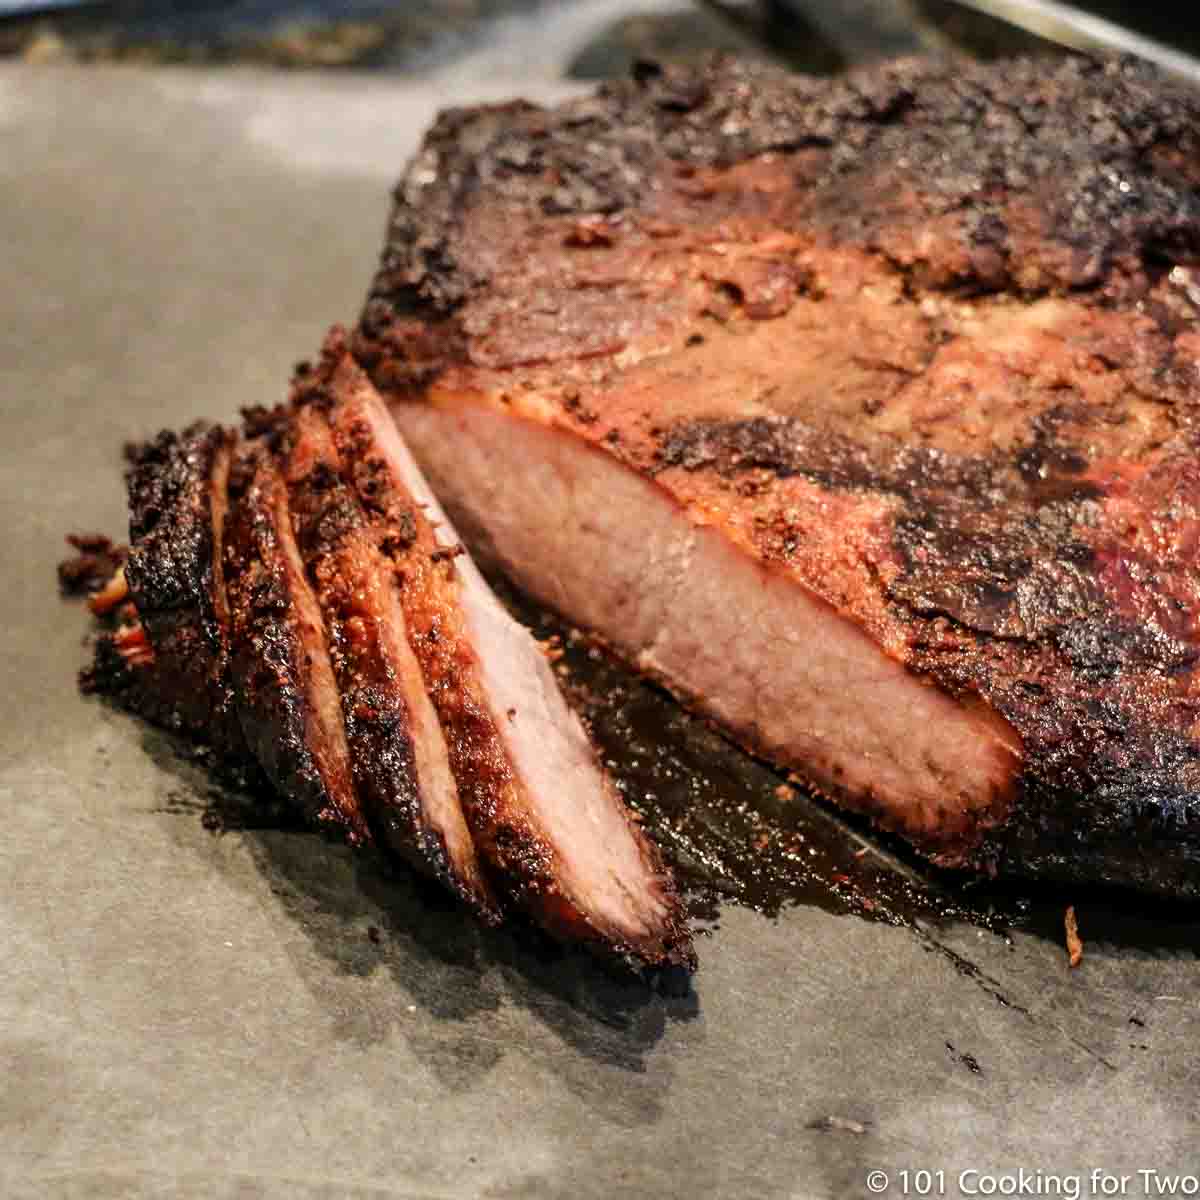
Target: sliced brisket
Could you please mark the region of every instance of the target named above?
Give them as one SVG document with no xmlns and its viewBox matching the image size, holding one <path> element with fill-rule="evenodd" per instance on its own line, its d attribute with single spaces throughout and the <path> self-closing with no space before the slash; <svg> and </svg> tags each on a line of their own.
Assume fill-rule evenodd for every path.
<svg viewBox="0 0 1200 1200">
<path fill-rule="evenodd" d="M 994 65 L 907 61 L 824 82 L 723 61 L 702 70 L 652 70 L 551 111 L 519 104 L 446 113 L 399 184 L 388 243 L 353 346 L 469 545 L 764 755 L 804 772 L 818 790 L 900 832 L 941 863 L 1200 892 L 1200 847 L 1200 466 L 1200 99 L 1141 63 L 1071 59 Z"/>
<path fill-rule="evenodd" d="M 394 566 L 411 641 L 444 732 L 452 768 L 468 825 L 499 889 L 546 928 L 565 938 L 606 945 L 648 962 L 692 963 L 691 947 L 673 884 L 653 847 L 632 820 L 602 769 L 577 717 L 567 707 L 550 666 L 528 631 L 508 616 L 482 579 L 426 484 L 373 387 L 340 347 L 335 333 L 326 355 L 341 358 L 332 377 L 335 428 L 344 463 L 351 464 L 358 493 L 378 524 L 379 546 Z"/>
<path fill-rule="evenodd" d="M 400 597 L 410 582 L 399 576 L 380 548 L 377 524 L 361 505 L 334 441 L 328 418 L 338 419 L 341 387 L 331 362 L 318 373 L 301 377 L 286 425 L 288 492 L 300 552 L 321 606 L 340 697 L 355 783 L 369 822 L 380 841 L 444 883 L 489 922 L 498 921 L 497 906 L 481 870 L 449 766 L 446 744 L 409 639 Z"/>
<path fill-rule="evenodd" d="M 288 489 L 268 440 L 247 444 L 240 452 L 231 483 L 232 503 L 226 529 L 224 567 L 229 604 L 230 671 L 242 727 L 250 750 L 279 790 L 293 799 L 311 819 L 341 826 L 352 843 L 372 840 L 355 787 L 341 701 L 331 661 L 322 613 L 298 547 L 289 506 Z"/>
<path fill-rule="evenodd" d="M 227 677 L 227 615 L 221 553 L 233 439 L 227 431 L 201 422 L 178 435 L 166 431 L 147 444 L 134 448 L 128 478 L 131 550 L 124 568 L 96 598 L 102 611 L 118 608 L 127 595 L 135 610 L 120 616 L 118 629 L 101 643 L 97 666 L 111 676 L 107 685 L 126 688 L 126 703 L 157 723 L 210 741 L 229 757 L 244 757 L 245 745 Z"/>
<path fill-rule="evenodd" d="M 273 784 L 313 821 L 341 829 L 352 843 L 377 842 L 444 883 L 489 924 L 518 907 L 552 933 L 641 964 L 695 966 L 690 939 L 672 881 L 605 774 L 536 642 L 498 604 L 443 517 L 375 390 L 335 330 L 317 367 L 299 371 L 289 406 L 250 413 L 240 434 L 199 426 L 178 437 L 165 433 L 141 452 L 130 481 L 132 550 L 124 573 L 98 594 L 125 604 L 117 630 L 101 639 L 92 682 L 118 691 L 136 711 L 259 765 Z"/>
</svg>

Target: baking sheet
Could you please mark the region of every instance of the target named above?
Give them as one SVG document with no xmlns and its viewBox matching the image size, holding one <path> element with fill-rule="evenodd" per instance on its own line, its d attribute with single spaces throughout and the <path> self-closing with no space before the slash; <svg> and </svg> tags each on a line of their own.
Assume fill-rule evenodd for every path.
<svg viewBox="0 0 1200 1200">
<path fill-rule="evenodd" d="M 120 445 L 162 427 L 277 399 L 293 362 L 312 353 L 331 320 L 353 320 L 377 255 L 391 182 L 437 106 L 531 89 L 504 78 L 417 86 L 376 78 L 4 66 L 0 71 L 0 560 L 0 647 L 7 670 L 0 700 L 0 801 L 7 818 L 0 846 L 0 1195 L 7 1197 L 362 1197 L 867 1196 L 870 1170 L 889 1173 L 883 1195 L 905 1195 L 902 1170 L 944 1171 L 944 1195 L 1018 1169 L 1089 1185 L 1093 1169 L 1130 1176 L 1121 1195 L 1144 1193 L 1142 1170 L 1195 1173 L 1199 964 L 1183 939 L 1166 948 L 1096 941 L 1080 908 L 1087 959 L 1072 973 L 1055 939 L 952 924 L 896 927 L 801 904 L 773 919 L 725 905 L 690 994 L 668 998 L 509 933 L 487 934 L 377 862 L 298 831 L 204 828 L 210 782 L 159 734 L 75 691 L 87 613 L 56 597 L 53 574 L 67 530 L 124 530 Z"/>
</svg>

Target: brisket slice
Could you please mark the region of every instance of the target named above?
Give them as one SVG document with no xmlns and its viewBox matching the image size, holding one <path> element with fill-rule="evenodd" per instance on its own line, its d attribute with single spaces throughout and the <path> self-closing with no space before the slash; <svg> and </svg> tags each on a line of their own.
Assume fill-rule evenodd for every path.
<svg viewBox="0 0 1200 1200">
<path fill-rule="evenodd" d="M 284 429 L 288 494 L 299 550 L 323 613 L 356 788 L 378 840 L 442 882 L 491 924 L 499 921 L 499 913 L 479 863 L 450 768 L 445 741 L 418 662 L 410 645 L 400 596 L 407 586 L 380 549 L 378 532 L 348 479 L 328 420 L 338 414 L 337 382 L 330 364 L 327 369 L 300 377 Z"/>
<path fill-rule="evenodd" d="M 233 440 L 229 431 L 200 422 L 177 435 L 167 431 L 135 450 L 127 478 L 131 548 L 125 567 L 95 599 L 105 599 L 104 610 L 116 606 L 105 598 L 110 591 L 118 604 L 126 591 L 135 611 L 122 618 L 115 632 L 101 639 L 96 662 L 108 688 L 123 689 L 125 703 L 155 723 L 209 741 L 228 758 L 246 758 L 246 749 L 226 671 L 227 623 L 221 553 Z"/>
<path fill-rule="evenodd" d="M 242 727 L 251 752 L 280 791 L 293 799 L 310 819 L 342 827 L 351 843 L 369 843 L 372 839 L 354 783 L 348 741 L 322 613 L 298 546 L 289 505 L 288 489 L 268 437 L 242 446 L 231 476 L 231 504 L 226 528 L 223 562 L 229 609 L 230 674 Z"/>
<path fill-rule="evenodd" d="M 1141 63 L 1072 58 L 1056 63 L 901 62 L 822 82 L 722 60 L 698 70 L 639 67 L 634 79 L 548 111 L 524 103 L 444 113 L 398 186 L 387 246 L 353 343 L 429 479 L 471 547 L 762 754 L 804 773 L 818 791 L 870 816 L 943 864 L 1200 892 L 1200 572 L 1200 434 L 1200 98 Z"/>
<path fill-rule="evenodd" d="M 673 883 L 653 846 L 630 817 L 613 784 L 600 767 L 579 719 L 567 706 L 549 664 L 530 634 L 504 611 L 465 552 L 365 374 L 351 360 L 336 330 L 327 346 L 322 370 L 328 374 L 335 435 L 359 496 L 376 529 L 377 545 L 394 570 L 410 639 L 441 726 L 465 818 L 496 888 L 557 936 L 605 946 L 643 961 L 694 965 L 691 945 Z"/>
</svg>

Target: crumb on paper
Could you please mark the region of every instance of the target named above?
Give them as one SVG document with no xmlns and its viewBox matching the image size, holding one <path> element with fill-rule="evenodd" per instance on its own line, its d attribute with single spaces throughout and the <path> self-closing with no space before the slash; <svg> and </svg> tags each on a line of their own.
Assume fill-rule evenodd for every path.
<svg viewBox="0 0 1200 1200">
<path fill-rule="evenodd" d="M 1083 943 L 1078 931 L 1077 921 L 1074 906 L 1067 906 L 1064 916 L 1064 923 L 1069 966 L 1073 969 L 1080 964 L 1083 958 Z"/>
<path fill-rule="evenodd" d="M 829 1115 L 811 1121 L 808 1125 L 809 1129 L 827 1132 L 845 1132 L 860 1135 L 866 1134 L 868 1130 L 868 1124 L 853 1119 L 834 1115 Z"/>
</svg>

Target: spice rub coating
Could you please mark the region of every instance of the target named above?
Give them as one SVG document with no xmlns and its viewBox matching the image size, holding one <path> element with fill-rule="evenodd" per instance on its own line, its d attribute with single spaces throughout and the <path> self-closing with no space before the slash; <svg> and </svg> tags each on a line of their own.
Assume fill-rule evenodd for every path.
<svg viewBox="0 0 1200 1200">
<path fill-rule="evenodd" d="M 942 863 L 1195 892 L 1200 819 L 1197 407 L 1200 376 L 1200 97 L 1144 63 L 1076 57 L 1052 64 L 903 60 L 822 82 L 722 59 L 700 69 L 640 66 L 632 78 L 550 110 L 520 103 L 444 113 L 399 183 L 386 247 L 353 344 L 470 545 L 764 755 L 802 771 L 819 790 L 901 832 Z M 709 638 L 723 649 L 710 663 L 682 635 L 697 591 L 711 597 Z M 872 683 L 846 711 L 870 714 L 866 733 L 836 715 L 838 678 Z M 720 615 L 739 596 L 762 598 L 756 629 Z M 550 492 L 520 508 L 534 482 Z"/>
</svg>

